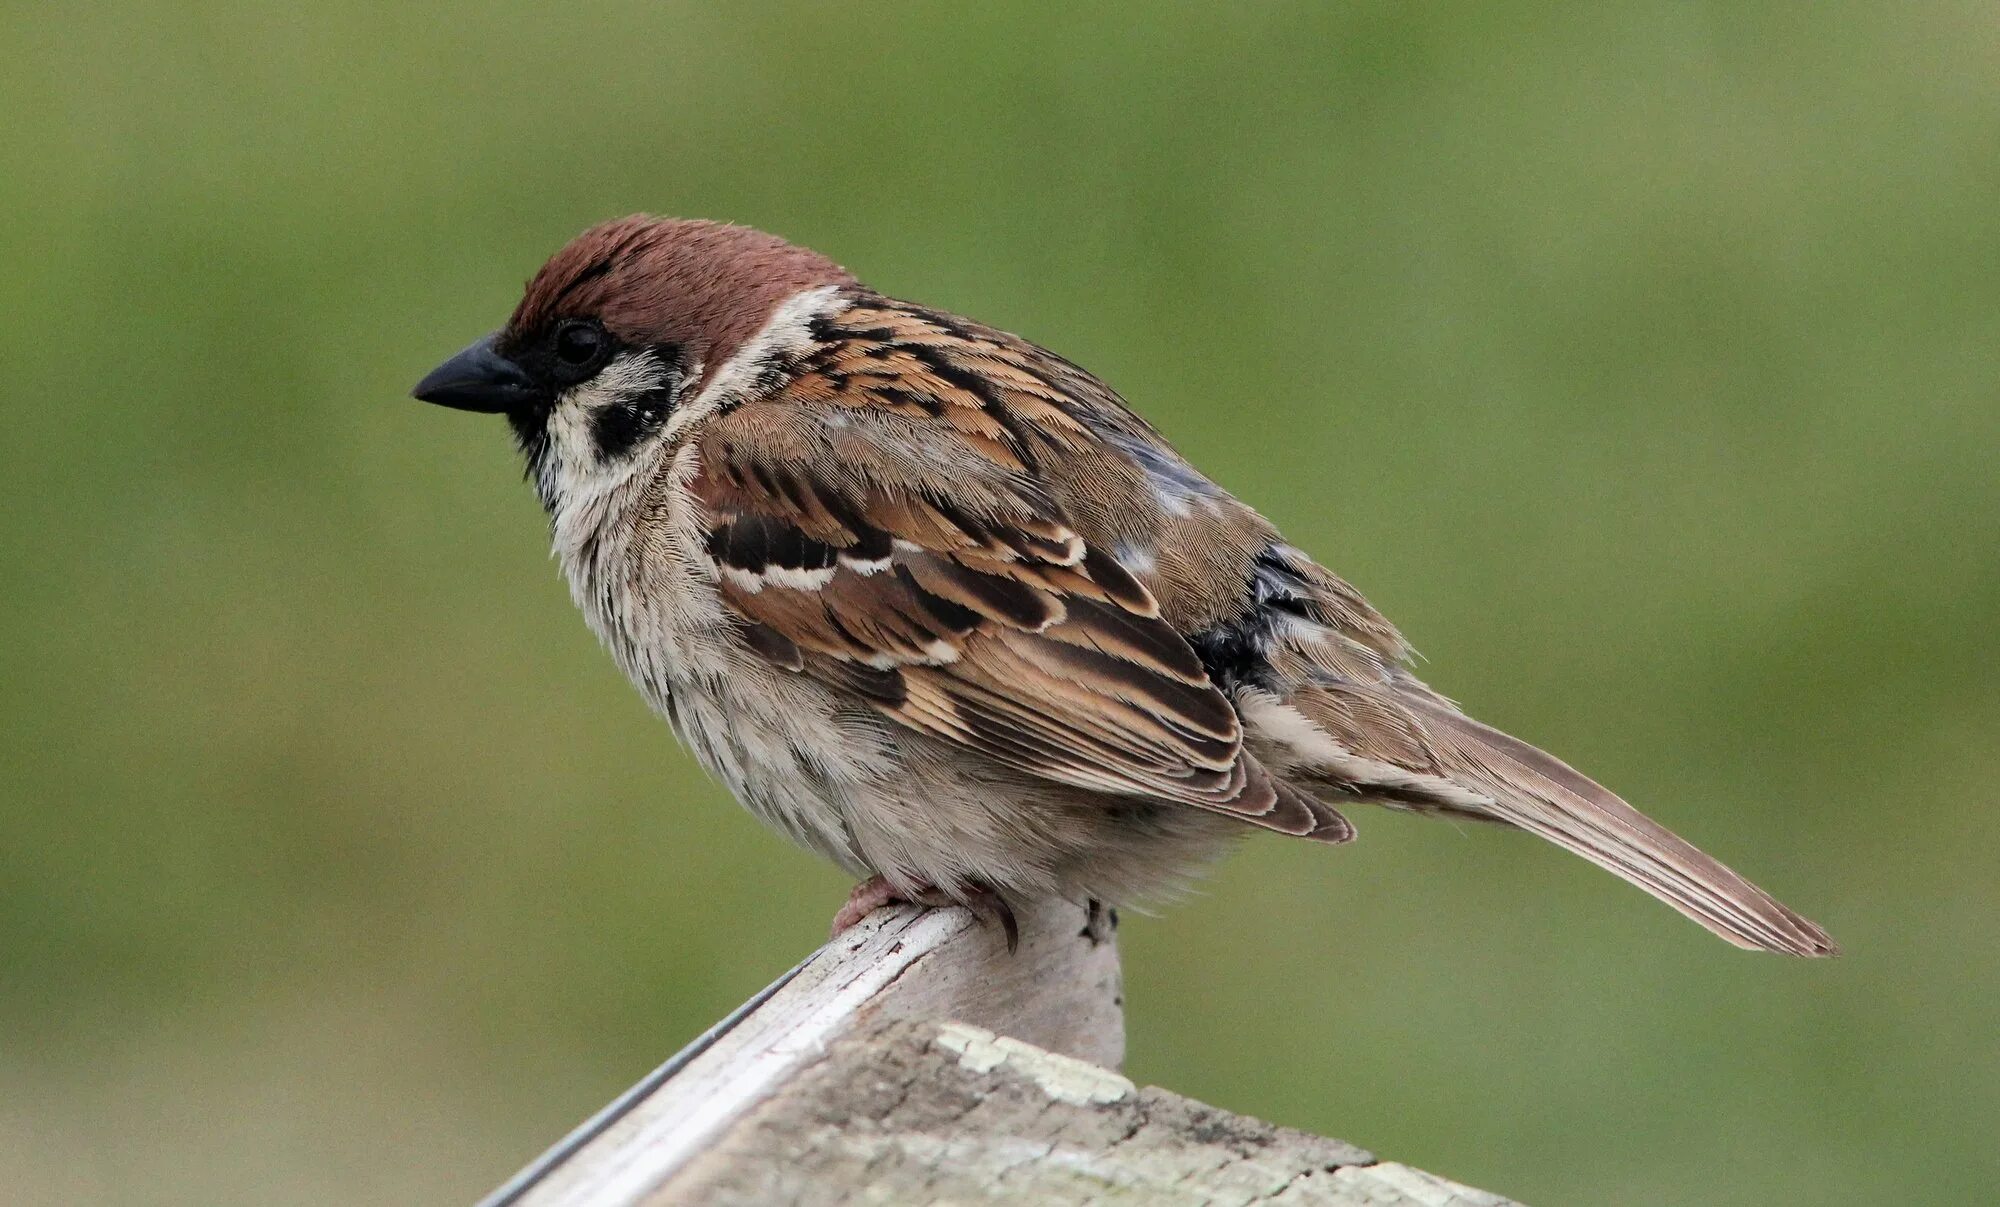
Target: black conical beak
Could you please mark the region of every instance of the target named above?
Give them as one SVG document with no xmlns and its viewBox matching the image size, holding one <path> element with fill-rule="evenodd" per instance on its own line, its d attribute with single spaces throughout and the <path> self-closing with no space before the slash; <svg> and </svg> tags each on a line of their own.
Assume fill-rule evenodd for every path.
<svg viewBox="0 0 2000 1207">
<path fill-rule="evenodd" d="M 416 399 L 462 410 L 486 413 L 511 411 L 532 403 L 540 392 L 532 380 L 518 365 L 495 350 L 496 335 L 489 335 L 450 358 L 423 378 L 411 392 Z"/>
</svg>

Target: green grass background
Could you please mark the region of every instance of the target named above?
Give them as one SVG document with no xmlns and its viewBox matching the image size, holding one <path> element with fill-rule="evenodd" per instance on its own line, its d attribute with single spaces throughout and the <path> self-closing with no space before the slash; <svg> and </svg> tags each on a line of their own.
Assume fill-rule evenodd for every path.
<svg viewBox="0 0 2000 1207">
<path fill-rule="evenodd" d="M 500 321 L 540 259 L 589 222 L 637 209 L 747 221 L 832 253 L 874 285 L 1020 331 L 1099 371 L 1211 472 L 1368 592 L 1429 656 L 1425 674 L 1480 715 L 1564 754 L 1831 927 L 1851 954 L 1812 965 L 1737 953 L 1617 882 L 1524 837 L 1365 813 L 1351 849 L 1250 842 L 1193 902 L 1126 926 L 1132 1073 L 1223 1106 L 1326 1133 L 1537 1204 L 1974 1203 L 2000 1186 L 1996 612 L 2000 612 L 2000 27 L 1989 5 L 464 5 L 49 4 L 0 13 L 0 348 L 5 404 L 0 623 L 0 1180 L 14 1203 L 398 1203 L 469 1201 L 815 944 L 845 882 L 741 814 L 650 716 L 573 615 L 502 425 L 415 404 L 405 391 L 436 360 Z"/>
</svg>

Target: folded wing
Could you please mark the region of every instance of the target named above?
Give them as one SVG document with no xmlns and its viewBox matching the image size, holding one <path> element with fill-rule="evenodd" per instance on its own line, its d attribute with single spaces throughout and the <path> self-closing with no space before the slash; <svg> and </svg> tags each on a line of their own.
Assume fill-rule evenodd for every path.
<svg viewBox="0 0 2000 1207">
<path fill-rule="evenodd" d="M 868 430 L 879 417 L 854 416 L 829 424 L 823 414 L 772 402 L 720 419 L 704 438 L 696 493 L 710 512 L 709 550 L 725 605 L 741 619 L 749 643 L 768 660 L 820 681 L 908 727 L 1043 779 L 1111 795 L 1181 803 L 1289 834 L 1340 842 L 1352 831 L 1335 809 L 1277 781 L 1243 750 L 1242 722 L 1186 641 L 1161 619 L 1155 600 L 1118 562 L 1086 544 L 1031 479 L 991 462 L 963 461 L 945 484 L 914 473 L 870 473 L 870 459 L 909 443 L 876 441 Z"/>
</svg>

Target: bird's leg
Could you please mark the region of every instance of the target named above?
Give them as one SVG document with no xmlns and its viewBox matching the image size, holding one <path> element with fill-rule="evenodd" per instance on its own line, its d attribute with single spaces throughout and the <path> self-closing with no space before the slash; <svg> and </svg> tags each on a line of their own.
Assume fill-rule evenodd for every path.
<svg viewBox="0 0 2000 1207">
<path fill-rule="evenodd" d="M 1012 909 L 998 892 L 986 886 L 972 886 L 965 900 L 960 901 L 933 887 L 926 886 L 907 893 L 897 890 L 879 873 L 856 885 L 832 921 L 831 937 L 837 938 L 875 910 L 889 904 L 903 902 L 934 908 L 964 904 L 982 924 L 997 920 L 1003 931 L 1010 954 L 1019 947 L 1019 927 Z"/>
<path fill-rule="evenodd" d="M 1089 939 L 1094 947 L 1114 938 L 1119 921 L 1116 909 L 1095 898 L 1091 898 L 1087 904 L 1085 925 L 1078 935 Z"/>
</svg>

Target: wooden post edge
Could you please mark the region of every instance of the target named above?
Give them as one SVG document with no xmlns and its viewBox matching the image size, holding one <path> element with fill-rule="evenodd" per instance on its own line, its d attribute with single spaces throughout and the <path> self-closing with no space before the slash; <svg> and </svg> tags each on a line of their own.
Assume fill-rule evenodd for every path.
<svg viewBox="0 0 2000 1207">
<path fill-rule="evenodd" d="M 1508 1200 L 1372 1156 L 1351 1145 L 1238 1116 L 1153 1087 L 1139 1088 L 1115 1071 L 1123 1057 L 1122 997 L 1115 940 L 1086 934 L 1082 910 L 1057 903 L 1021 915 L 1021 948 L 1010 955 L 1003 937 L 962 909 L 885 908 L 817 952 L 616 1100 L 483 1201 L 481 1207 L 656 1207 L 667 1204 L 1018 1202 L 1079 1203 L 1104 1198 L 1147 1203 L 1323 1204 L 1380 1207 L 1508 1207 Z"/>
</svg>

